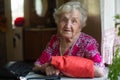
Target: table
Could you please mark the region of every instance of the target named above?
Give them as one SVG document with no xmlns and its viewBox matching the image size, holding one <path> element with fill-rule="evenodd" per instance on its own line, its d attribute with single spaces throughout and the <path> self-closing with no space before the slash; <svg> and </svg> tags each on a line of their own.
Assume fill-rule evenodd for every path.
<svg viewBox="0 0 120 80">
<path fill-rule="evenodd" d="M 104 77 L 96 78 L 91 78 L 93 79 L 87 78 L 73 78 L 65 77 L 61 77 L 61 79 L 59 80 L 107 80 L 107 75 L 106 73 Z M 28 78 L 37 77 L 43 77 L 43 75 L 37 74 L 36 74 L 33 72 L 29 72 L 27 76 L 23 78 L 20 79 L 23 80 L 27 80 Z M 39 80 L 37 79 L 31 79 L 34 80 Z M 109 71 L 107 70 L 106 68 L 107 72 Z M 41 80 L 41 79 L 40 78 L 40 80 Z M 42 78 L 42 80 L 43 80 L 43 79 Z"/>
</svg>

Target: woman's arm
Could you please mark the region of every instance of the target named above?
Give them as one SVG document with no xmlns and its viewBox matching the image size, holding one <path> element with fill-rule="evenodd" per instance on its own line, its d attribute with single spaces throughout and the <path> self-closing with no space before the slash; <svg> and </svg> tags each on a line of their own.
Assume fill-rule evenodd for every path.
<svg viewBox="0 0 120 80">
<path fill-rule="evenodd" d="M 91 39 L 91 41 L 90 39 L 87 45 L 86 50 L 87 55 L 86 53 L 87 57 L 87 58 L 91 59 L 94 63 L 94 76 L 96 77 L 100 77 L 104 76 L 105 72 L 104 68 L 105 69 L 104 63 L 102 62 L 102 58 L 99 51 L 98 50 L 98 44 L 96 40 L 95 39 Z"/>
<path fill-rule="evenodd" d="M 58 74 L 58 73 L 60 71 L 56 70 L 57 69 L 53 67 L 55 66 L 50 65 L 50 63 L 49 63 L 52 55 L 54 51 L 53 46 L 54 45 L 55 47 L 54 43 L 56 43 L 57 37 L 58 36 L 54 35 L 51 37 L 51 39 L 47 45 L 45 49 L 40 56 L 36 61 L 34 66 L 33 69 L 34 71 L 39 70 L 45 73 L 47 74 L 45 75 Z"/>
</svg>

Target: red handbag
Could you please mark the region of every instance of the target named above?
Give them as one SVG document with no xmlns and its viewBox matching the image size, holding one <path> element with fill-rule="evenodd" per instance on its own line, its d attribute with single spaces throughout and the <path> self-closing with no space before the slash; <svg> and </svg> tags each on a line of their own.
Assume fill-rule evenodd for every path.
<svg viewBox="0 0 120 80">
<path fill-rule="evenodd" d="M 51 64 L 53 65 L 58 69 L 66 76 L 73 77 L 84 78 L 88 77 L 89 78 L 93 78 L 94 76 L 94 62 L 91 60 L 84 58 L 76 56 L 52 56 Z"/>
</svg>

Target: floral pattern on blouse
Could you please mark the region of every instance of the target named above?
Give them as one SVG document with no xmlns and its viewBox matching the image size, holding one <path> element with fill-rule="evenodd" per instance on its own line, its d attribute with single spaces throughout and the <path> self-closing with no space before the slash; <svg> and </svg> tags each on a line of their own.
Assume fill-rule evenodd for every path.
<svg viewBox="0 0 120 80">
<path fill-rule="evenodd" d="M 98 44 L 96 40 L 92 37 L 89 35 L 82 32 L 81 33 L 79 37 L 76 42 L 71 46 L 73 47 L 71 47 L 65 52 L 63 56 L 65 55 L 78 56 L 86 58 L 93 60 L 95 65 L 97 65 L 101 67 L 104 67 L 104 64 L 102 62 L 102 58 L 98 50 Z M 60 37 L 57 35 L 53 35 L 50 41 L 46 47 L 46 48 L 42 53 L 38 59 L 36 60 L 36 64 L 37 64 L 41 65 L 46 63 L 50 61 L 51 60 L 51 56 L 59 56 L 60 54 L 59 48 L 60 46 Z"/>
</svg>

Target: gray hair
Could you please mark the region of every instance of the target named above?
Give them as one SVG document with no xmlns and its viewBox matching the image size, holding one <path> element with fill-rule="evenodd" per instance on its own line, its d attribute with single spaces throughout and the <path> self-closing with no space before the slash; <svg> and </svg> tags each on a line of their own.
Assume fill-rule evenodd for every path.
<svg viewBox="0 0 120 80">
<path fill-rule="evenodd" d="M 73 0 L 73 1 L 68 2 L 64 4 L 57 9 L 55 9 L 55 11 L 53 15 L 56 23 L 59 23 L 59 19 L 60 19 L 62 13 L 65 13 L 70 11 L 74 9 L 78 10 L 80 13 L 80 20 L 82 29 L 84 26 L 85 28 L 87 17 L 87 11 L 85 7 L 86 6 L 84 6 L 79 2 L 81 1 L 77 1 Z"/>
</svg>

